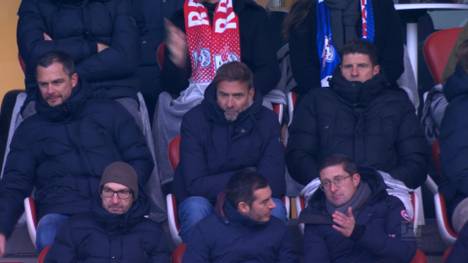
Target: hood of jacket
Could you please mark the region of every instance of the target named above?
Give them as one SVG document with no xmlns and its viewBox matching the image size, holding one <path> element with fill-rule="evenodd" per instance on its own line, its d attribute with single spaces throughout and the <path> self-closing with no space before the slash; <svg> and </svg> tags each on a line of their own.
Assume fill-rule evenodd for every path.
<svg viewBox="0 0 468 263">
<path fill-rule="evenodd" d="M 309 201 L 307 208 L 300 214 L 299 221 L 310 224 L 332 224 L 331 216 L 328 213 L 326 207 L 326 197 L 323 191 L 319 189 L 312 195 Z M 363 205 L 367 205 L 375 203 L 381 200 L 387 196 L 386 186 L 382 178 L 375 169 L 364 167 L 360 167 L 358 171 L 361 177 L 361 181 L 365 181 L 369 186 L 372 192 L 369 198 Z"/>
<path fill-rule="evenodd" d="M 459 65 L 457 65 L 456 69 L 453 75 L 449 77 L 444 86 L 443 91 L 446 98 L 449 102 L 459 96 L 468 94 L 468 73 Z"/>
<path fill-rule="evenodd" d="M 231 124 L 235 127 L 237 127 L 240 129 L 249 130 L 253 128 L 258 115 L 262 108 L 262 101 L 261 94 L 260 96 L 256 90 L 252 105 L 239 114 L 236 120 L 231 122 L 226 119 L 224 115 L 224 111 L 221 109 L 217 103 L 216 94 L 216 87 L 211 84 L 206 89 L 204 98 L 201 104 L 204 112 L 205 116 L 207 116 L 209 121 L 214 123 L 227 125 Z"/>
<path fill-rule="evenodd" d="M 382 73 L 377 74 L 372 78 L 364 82 L 354 81 L 349 81 L 344 78 L 339 68 L 336 69 L 333 76 L 330 82 L 330 86 L 331 90 L 335 92 L 343 101 L 354 108 L 364 108 L 368 106 L 373 100 L 379 96 L 381 92 L 392 87 L 385 77 Z"/>
<path fill-rule="evenodd" d="M 102 207 L 101 198 L 96 198 L 92 208 L 92 213 L 99 225 L 104 229 L 110 232 L 116 232 L 120 233 L 125 232 L 135 225 L 139 223 L 144 220 L 146 215 L 148 215 L 149 211 L 149 204 L 147 199 L 144 194 L 140 194 L 138 199 L 134 201 L 131 207 L 126 213 L 118 215 L 110 213 Z"/>
<path fill-rule="evenodd" d="M 89 98 L 91 93 L 89 86 L 85 82 L 80 80 L 78 84 L 73 89 L 71 94 L 69 98 L 63 103 L 57 106 L 52 107 L 48 105 L 41 95 L 38 87 L 37 91 L 36 109 L 39 115 L 53 122 L 58 122 L 65 121 L 71 119 L 79 113 L 83 105 Z"/>
</svg>

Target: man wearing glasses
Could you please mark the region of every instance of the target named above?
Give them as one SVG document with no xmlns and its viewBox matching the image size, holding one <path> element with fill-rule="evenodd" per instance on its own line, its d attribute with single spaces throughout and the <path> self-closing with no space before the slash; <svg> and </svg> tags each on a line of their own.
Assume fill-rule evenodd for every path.
<svg viewBox="0 0 468 263">
<path fill-rule="evenodd" d="M 71 217 L 69 221 L 63 225 L 57 235 L 54 243 L 46 258 L 46 262 L 91 262 L 107 260 L 113 262 L 169 262 L 169 250 L 167 240 L 160 226 L 146 217 L 149 211 L 149 207 L 144 194 L 139 194 L 137 173 L 130 165 L 124 162 L 114 162 L 105 168 L 100 184 L 100 198 L 95 203 L 91 212 Z"/>
<path fill-rule="evenodd" d="M 305 262 L 410 262 L 416 251 L 416 243 L 414 238 L 405 230 L 408 222 L 408 217 L 403 205 L 397 198 L 387 194 L 383 180 L 375 170 L 367 168 L 358 169 L 351 159 L 343 155 L 332 155 L 325 159 L 320 169 L 320 189 L 312 195 L 307 208 L 300 214 L 300 221 L 305 223 L 304 246 Z"/>
</svg>

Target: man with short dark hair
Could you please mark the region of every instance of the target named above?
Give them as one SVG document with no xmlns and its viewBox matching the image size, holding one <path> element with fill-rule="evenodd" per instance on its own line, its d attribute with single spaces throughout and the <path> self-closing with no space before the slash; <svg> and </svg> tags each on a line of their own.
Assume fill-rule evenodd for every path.
<svg viewBox="0 0 468 263">
<path fill-rule="evenodd" d="M 300 221 L 305 222 L 304 244 L 305 262 L 401 262 L 410 262 L 416 251 L 416 241 L 411 235 L 407 214 L 401 202 L 396 198 L 387 194 L 385 185 L 381 177 L 375 170 L 367 168 L 358 169 L 351 159 L 343 155 L 333 155 L 325 159 L 320 169 L 320 189 L 313 194 L 306 209 L 300 214 Z"/>
<path fill-rule="evenodd" d="M 90 210 L 92 197 L 98 192 L 99 182 L 103 170 L 111 162 L 122 160 L 132 165 L 138 174 L 140 186 L 145 186 L 154 164 L 142 134 L 130 115 L 122 106 L 111 100 L 90 98 L 91 89 L 84 81 L 80 81 L 78 74 L 74 71 L 73 60 L 66 54 L 59 52 L 52 52 L 46 54 L 38 60 L 37 75 L 38 90 L 36 107 L 38 112 L 21 123 L 15 132 L 7 159 L 3 178 L 0 184 L 0 256 L 3 255 L 6 241 L 23 210 L 23 200 L 32 193 L 33 187 L 38 215 L 38 220 L 36 244 L 39 251 L 46 246 L 52 243 L 57 228 L 72 215 Z"/>
<path fill-rule="evenodd" d="M 266 179 L 251 169 L 246 169 L 231 177 L 224 190 L 225 198 L 219 198 L 216 213 L 207 217 L 194 227 L 191 237 L 187 242 L 187 249 L 183 258 L 183 263 L 214 263 L 237 262 L 279 262 L 283 263 L 292 262 L 298 262 L 297 254 L 292 243 L 287 227 L 279 220 L 271 215 L 276 203 L 272 200 L 272 191 Z"/>
<path fill-rule="evenodd" d="M 114 162 L 105 168 L 100 183 L 100 195 L 99 202 L 95 202 L 91 212 L 71 217 L 61 228 L 46 258 L 46 262 L 58 262 L 63 263 L 70 262 L 92 262 L 106 260 L 124 262 L 136 262 L 169 263 L 169 252 L 168 243 L 163 232 L 158 224 L 145 217 L 149 211 L 149 205 L 144 195 L 139 194 L 138 177 L 135 170 L 128 164 L 124 162 Z"/>
<path fill-rule="evenodd" d="M 408 188 L 417 188 L 425 181 L 428 163 L 428 146 L 413 107 L 406 94 L 399 88 L 391 85 L 386 79 L 377 63 L 377 54 L 374 45 L 364 40 L 356 40 L 345 45 L 341 51 L 341 65 L 335 72 L 332 79 L 330 88 L 313 89 L 304 97 L 295 114 L 290 132 L 286 155 L 286 160 L 290 174 L 299 183 L 306 184 L 319 176 L 318 163 L 328 155 L 339 153 L 352 157 L 358 165 L 372 167 L 389 174 L 394 178 L 403 182 Z"/>
<path fill-rule="evenodd" d="M 179 208 L 179 217 L 181 224 L 181 236 L 186 242 L 189 230 L 197 222 L 211 213 L 218 193 L 222 192 L 227 181 L 238 171 L 248 167 L 255 167 L 258 172 L 269 180 L 276 206 L 274 210 L 274 215 L 282 219 L 286 219 L 285 209 L 280 199 L 285 190 L 284 165 L 284 153 L 279 138 L 280 128 L 274 112 L 262 106 L 261 97 L 253 86 L 252 73 L 246 65 L 240 62 L 232 62 L 224 65 L 219 69 L 212 83 L 207 89 L 203 102 L 185 115 L 182 123 L 181 134 L 180 164 L 177 168 L 175 178 L 176 197 L 180 203 Z"/>
</svg>

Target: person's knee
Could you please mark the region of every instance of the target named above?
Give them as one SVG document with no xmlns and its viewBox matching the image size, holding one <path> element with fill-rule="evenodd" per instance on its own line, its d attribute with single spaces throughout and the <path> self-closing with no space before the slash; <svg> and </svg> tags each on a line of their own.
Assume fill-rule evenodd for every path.
<svg viewBox="0 0 468 263">
<path fill-rule="evenodd" d="M 37 226 L 36 235 L 36 247 L 37 251 L 40 251 L 47 246 L 51 245 L 54 241 L 57 231 L 68 218 L 69 217 L 65 215 L 52 213 L 53 214 L 48 214 L 42 217 L 39 221 Z"/>
<path fill-rule="evenodd" d="M 454 229 L 457 233 L 461 231 L 461 230 L 468 220 L 468 198 L 464 198 L 460 203 L 458 203 L 453 212 L 452 217 L 452 225 Z"/>
<path fill-rule="evenodd" d="M 209 200 L 203 197 L 196 196 L 192 196 L 184 200 L 181 204 L 179 209 L 179 213 L 181 213 L 183 217 L 187 216 L 188 217 L 205 217 L 210 214 L 211 214 L 213 210 L 213 206 L 209 201 Z"/>
</svg>

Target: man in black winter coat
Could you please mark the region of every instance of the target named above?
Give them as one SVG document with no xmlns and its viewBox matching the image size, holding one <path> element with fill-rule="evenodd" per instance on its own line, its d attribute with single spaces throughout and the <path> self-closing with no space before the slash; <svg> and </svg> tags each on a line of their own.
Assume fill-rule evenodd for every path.
<svg viewBox="0 0 468 263">
<path fill-rule="evenodd" d="M 197 222 L 211 213 L 218 194 L 223 191 L 226 184 L 235 173 L 247 167 L 253 167 L 269 181 L 275 202 L 277 207 L 273 211 L 273 215 L 281 219 L 286 220 L 286 212 L 280 199 L 285 192 L 284 161 L 284 149 L 279 139 L 280 128 L 274 112 L 262 106 L 261 97 L 253 86 L 252 73 L 246 65 L 240 62 L 230 62 L 220 67 L 213 82 L 207 89 L 203 102 L 187 113 L 184 117 L 181 130 L 180 163 L 177 169 L 174 183 L 176 196 L 179 203 L 179 217 L 181 224 L 181 236 L 186 242 L 190 228 Z"/>
<path fill-rule="evenodd" d="M 381 177 L 375 170 L 367 168 L 358 169 L 351 159 L 343 155 L 332 155 L 325 159 L 320 170 L 320 189 L 313 194 L 306 209 L 300 214 L 300 221 L 306 224 L 304 236 L 304 244 L 305 262 L 330 263 L 351 262 L 370 263 L 378 262 L 409 263 L 415 255 L 416 249 L 416 241 L 412 234 L 408 215 L 401 201 L 396 198 L 387 194 L 385 185 Z"/>
<path fill-rule="evenodd" d="M 108 98 L 117 99 L 127 97 L 135 98 L 139 87 L 135 73 L 140 60 L 140 47 L 138 43 L 138 30 L 135 20 L 132 16 L 130 1 L 126 0 L 22 0 L 18 12 L 19 18 L 18 22 L 17 33 L 19 52 L 26 65 L 26 90 L 32 98 L 37 87 L 35 80 L 35 66 L 39 58 L 46 53 L 55 50 L 64 52 L 71 56 L 76 64 L 76 70 L 80 77 L 88 81 L 96 95 Z"/>
<path fill-rule="evenodd" d="M 417 188 L 425 181 L 428 162 L 428 146 L 413 107 L 406 94 L 397 87 L 393 87 L 387 82 L 378 65 L 375 47 L 365 40 L 356 40 L 344 46 L 341 52 L 342 57 L 340 66 L 335 72 L 331 82 L 330 88 L 321 88 L 313 89 L 306 95 L 296 111 L 291 128 L 286 155 L 287 166 L 292 177 L 301 184 L 306 184 L 319 176 L 317 164 L 330 154 L 340 153 L 352 157 L 358 165 L 371 167 L 389 174 L 394 178 L 403 182 L 408 188 Z"/>
<path fill-rule="evenodd" d="M 271 216 L 275 203 L 272 199 L 272 191 L 266 179 L 251 169 L 245 169 L 232 176 L 224 190 L 224 194 L 219 195 L 216 213 L 209 216 L 195 226 L 191 237 L 187 242 L 187 249 L 183 258 L 183 263 L 234 263 L 238 262 L 249 263 L 298 263 L 297 253 L 292 242 L 290 234 L 285 224 L 276 218 Z"/>
<path fill-rule="evenodd" d="M 74 68 L 73 60 L 65 54 L 57 52 L 45 54 L 38 62 L 37 71 L 38 94 L 37 107 L 38 112 L 21 123 L 14 133 L 5 167 L 3 178 L 0 184 L 0 257 L 4 252 L 5 238 L 9 236 L 23 209 L 23 200 L 32 193 L 33 187 L 38 215 L 38 220 L 36 244 L 38 251 L 52 242 L 57 228 L 70 216 L 78 213 L 90 211 L 93 198 L 98 191 L 99 181 L 105 167 L 115 161 L 126 161 L 137 171 L 140 187 L 145 185 L 154 166 L 151 156 L 141 132 L 127 111 L 119 104 L 111 100 L 90 98 L 90 87 L 80 80 Z"/>
<path fill-rule="evenodd" d="M 169 263 L 169 253 L 168 242 L 160 226 L 144 216 L 150 211 L 144 195 L 139 195 L 138 178 L 136 171 L 128 164 L 124 162 L 114 162 L 105 168 L 100 183 L 100 201 L 95 203 L 91 212 L 74 216 L 67 221 L 60 229 L 50 251 L 48 253 L 45 261 L 50 263 L 57 262 L 63 263 L 72 262 L 111 262 L 115 260 L 119 262 L 158 263 Z"/>
</svg>

